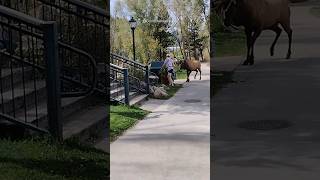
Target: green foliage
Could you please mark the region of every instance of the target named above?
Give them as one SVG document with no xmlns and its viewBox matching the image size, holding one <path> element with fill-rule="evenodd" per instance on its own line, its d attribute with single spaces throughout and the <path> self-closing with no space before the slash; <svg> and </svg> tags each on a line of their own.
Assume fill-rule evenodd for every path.
<svg viewBox="0 0 320 180">
<path fill-rule="evenodd" d="M 189 28 L 188 23 L 192 21 L 197 22 L 197 26 L 199 26 L 199 33 L 196 38 L 197 40 L 192 43 L 201 51 L 209 50 L 209 27 L 207 22 L 209 22 L 209 14 L 207 10 L 209 5 L 208 0 L 197 0 L 193 2 L 189 0 L 174 0 L 170 1 L 156 0 L 126 0 L 122 1 L 117 1 L 115 8 L 115 15 L 111 19 L 111 46 L 113 52 L 132 58 L 133 57 L 132 38 L 131 32 L 128 21 L 128 15 L 132 15 L 137 21 L 138 25 L 135 31 L 136 49 L 136 59 L 142 63 L 154 60 L 163 60 L 167 51 L 167 47 L 175 45 L 177 41 L 181 50 L 180 52 L 175 52 L 175 55 L 184 58 L 184 50 L 188 50 L 188 44 L 190 44 L 187 33 Z"/>
<path fill-rule="evenodd" d="M 216 54 L 214 55 L 215 57 L 232 56 L 236 56 L 244 54 L 246 50 L 246 38 L 243 32 L 227 33 L 217 33 L 215 34 L 216 44 L 215 42 L 216 48 Z"/>
<path fill-rule="evenodd" d="M 224 28 L 223 23 L 220 17 L 214 12 L 213 11 L 211 18 L 212 18 L 211 23 L 211 27 L 213 31 L 213 32 L 217 33 L 218 32 L 225 32 L 225 26 Z"/>
<path fill-rule="evenodd" d="M 197 60 L 200 52 L 201 57 L 204 50 L 209 50 L 209 24 L 208 26 L 209 18 L 207 10 L 209 6 L 209 1 L 205 0 L 197 0 L 193 1 L 189 0 L 173 0 L 173 10 L 175 15 L 177 19 L 177 26 L 179 30 L 179 36 L 180 44 L 183 49 L 184 58 L 185 57 L 191 58 L 192 55 Z"/>
<path fill-rule="evenodd" d="M 178 69 L 180 70 L 176 70 L 176 78 L 179 79 L 186 79 L 187 78 L 187 74 L 186 70 Z"/>
</svg>

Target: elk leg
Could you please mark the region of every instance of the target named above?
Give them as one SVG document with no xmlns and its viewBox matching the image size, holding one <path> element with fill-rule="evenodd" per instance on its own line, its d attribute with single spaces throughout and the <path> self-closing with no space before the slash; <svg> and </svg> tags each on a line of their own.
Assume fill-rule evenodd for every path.
<svg viewBox="0 0 320 180">
<path fill-rule="evenodd" d="M 198 80 L 201 80 L 201 70 L 199 68 L 200 75 L 200 79 Z"/>
<path fill-rule="evenodd" d="M 289 46 L 287 56 L 286 58 L 289 59 L 291 58 L 291 52 L 292 38 L 292 29 L 290 29 L 288 33 L 289 42 Z"/>
<path fill-rule="evenodd" d="M 261 33 L 262 32 L 259 28 L 259 30 L 254 31 L 253 38 L 252 36 L 251 45 L 250 43 L 251 48 L 250 61 L 249 60 L 250 65 L 253 65 L 254 63 L 254 46 L 255 42 Z"/>
<path fill-rule="evenodd" d="M 292 30 L 290 26 L 290 22 L 286 23 L 283 23 L 281 24 L 284 29 L 286 32 L 288 36 L 289 40 L 289 45 L 287 54 L 286 58 L 289 59 L 290 59 L 291 55 L 291 51 L 292 39 Z"/>
<path fill-rule="evenodd" d="M 252 37 L 252 31 L 247 29 L 245 31 L 246 35 L 247 47 L 247 57 L 243 64 L 244 65 L 248 65 L 250 57 L 249 53 L 250 55 L 250 48 L 251 50 L 250 46 L 251 48 L 250 44 Z"/>
<path fill-rule="evenodd" d="M 271 48 L 270 49 L 270 55 L 273 56 L 274 54 L 274 49 L 275 45 L 281 34 L 282 30 L 278 25 L 276 25 L 272 27 L 271 30 L 272 30 L 276 33 L 276 37 L 272 44 Z"/>
<path fill-rule="evenodd" d="M 187 81 L 185 82 L 189 82 L 190 80 L 189 81 L 189 76 L 191 72 L 190 70 L 187 70 Z"/>
<path fill-rule="evenodd" d="M 196 74 L 195 74 L 194 78 L 195 80 L 198 73 L 198 70 L 196 70 Z"/>
</svg>

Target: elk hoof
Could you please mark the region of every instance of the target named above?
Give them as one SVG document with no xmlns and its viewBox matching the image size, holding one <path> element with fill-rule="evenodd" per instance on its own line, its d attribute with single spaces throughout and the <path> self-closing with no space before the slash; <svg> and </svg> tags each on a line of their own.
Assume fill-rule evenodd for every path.
<svg viewBox="0 0 320 180">
<path fill-rule="evenodd" d="M 272 49 L 270 52 L 271 57 L 272 56 L 274 56 L 274 51 Z"/>
<path fill-rule="evenodd" d="M 246 59 L 242 65 L 248 65 L 249 63 L 248 59 L 247 61 Z"/>
<path fill-rule="evenodd" d="M 254 61 L 250 61 L 249 65 L 254 65 Z"/>
<path fill-rule="evenodd" d="M 286 59 L 290 59 L 291 58 L 291 54 L 287 54 Z"/>
</svg>

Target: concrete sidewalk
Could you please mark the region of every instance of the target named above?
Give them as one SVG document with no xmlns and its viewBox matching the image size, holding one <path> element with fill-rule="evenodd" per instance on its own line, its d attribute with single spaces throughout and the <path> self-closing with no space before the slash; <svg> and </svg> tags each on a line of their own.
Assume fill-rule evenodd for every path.
<svg viewBox="0 0 320 180">
<path fill-rule="evenodd" d="M 309 12 L 310 8 L 306 3 L 303 7 L 296 5 L 292 8 L 292 21 L 294 33 L 292 59 L 288 60 L 284 59 L 287 51 L 288 41 L 284 32 L 275 48 L 275 57 L 270 57 L 269 48 L 275 36 L 273 32 L 264 32 L 257 42 L 255 54 L 256 64 L 252 66 L 239 66 L 236 70 L 234 76 L 235 83 L 230 84 L 224 89 L 217 93 L 212 102 L 214 109 L 212 113 L 216 137 L 212 139 L 211 146 L 213 150 L 212 173 L 211 179 L 220 180 L 318 180 L 320 176 L 320 103 L 319 99 L 320 85 L 320 19 L 312 16 Z M 290 122 L 293 126 L 283 129 L 264 131 L 243 129 L 238 127 L 239 123 L 253 120 L 284 120 Z"/>
<path fill-rule="evenodd" d="M 156 100 L 147 101 L 142 108 L 153 112 L 141 121 L 133 128 L 129 130 L 115 142 L 111 144 L 111 180 L 208 180 L 210 177 L 210 93 L 209 65 L 203 64 L 203 75 L 201 81 L 191 78 L 191 83 L 185 83 L 183 88 L 172 98 L 166 101 Z M 190 101 L 196 100 L 200 102 L 187 103 L 186 100 Z"/>
</svg>

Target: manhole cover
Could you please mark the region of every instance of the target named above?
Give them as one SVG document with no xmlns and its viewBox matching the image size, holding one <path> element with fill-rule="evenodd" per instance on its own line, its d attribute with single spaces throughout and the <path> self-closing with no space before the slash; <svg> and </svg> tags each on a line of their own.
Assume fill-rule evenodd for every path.
<svg viewBox="0 0 320 180">
<path fill-rule="evenodd" d="M 281 120 L 257 120 L 255 121 L 246 121 L 238 124 L 238 127 L 253 130 L 270 130 L 286 128 L 290 127 L 292 125 L 289 121 Z"/>
<path fill-rule="evenodd" d="M 202 101 L 198 99 L 188 99 L 183 102 L 190 103 L 197 103 Z"/>
</svg>

